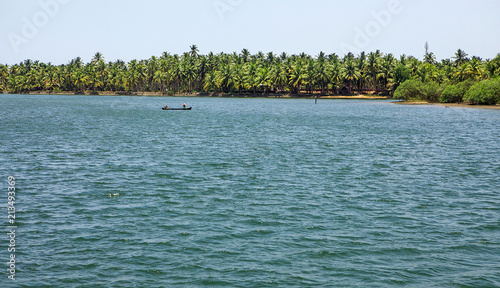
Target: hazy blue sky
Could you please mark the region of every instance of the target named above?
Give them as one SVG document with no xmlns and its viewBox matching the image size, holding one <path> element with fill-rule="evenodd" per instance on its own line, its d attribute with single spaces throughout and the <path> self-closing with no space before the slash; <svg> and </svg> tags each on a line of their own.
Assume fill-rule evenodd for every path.
<svg viewBox="0 0 500 288">
<path fill-rule="evenodd" d="M 147 59 L 154 55 L 159 56 L 165 51 L 178 54 L 188 51 L 190 45 L 197 44 L 201 54 L 240 51 L 246 47 L 251 53 L 268 52 L 295 54 L 305 52 L 314 56 L 321 51 L 343 55 L 347 50 L 357 54 L 361 51 L 374 51 L 378 49 L 385 53 L 412 55 L 420 59 L 424 56 L 424 45 L 427 40 L 438 60 L 453 57 L 458 48 L 463 49 L 471 56 L 475 55 L 485 58 L 494 58 L 500 51 L 500 0 L 458 0 L 452 1 L 430 0 L 353 0 L 349 1 L 325 0 L 201 0 L 163 1 L 141 0 L 0 0 L 0 64 L 15 64 L 27 59 L 63 64 L 79 55 L 87 63 L 97 51 L 101 52 L 107 61 L 141 59 Z"/>
</svg>

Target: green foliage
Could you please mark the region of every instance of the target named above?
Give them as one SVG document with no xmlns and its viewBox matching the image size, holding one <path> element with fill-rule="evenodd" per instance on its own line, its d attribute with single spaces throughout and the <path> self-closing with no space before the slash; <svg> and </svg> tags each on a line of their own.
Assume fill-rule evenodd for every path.
<svg viewBox="0 0 500 288">
<path fill-rule="evenodd" d="M 440 98 L 441 92 L 445 87 L 441 84 L 456 84 L 466 80 L 476 82 L 500 76 L 500 54 L 494 59 L 485 61 L 477 57 L 468 58 L 464 51 L 458 50 L 453 59 L 447 59 L 437 62 L 433 53 L 428 50 L 425 61 L 421 61 L 414 57 L 404 55 L 398 59 L 391 54 L 385 54 L 378 50 L 370 53 L 362 52 L 357 56 L 350 52 L 343 57 L 333 54 L 319 53 L 316 57 L 303 53 L 296 55 L 282 54 L 278 56 L 271 52 L 266 54 L 259 52 L 252 55 L 246 48 L 239 53 L 200 54 L 197 45 L 192 45 L 188 51 L 180 55 L 164 52 L 160 57 L 154 56 L 145 60 L 139 60 L 107 62 L 102 53 L 97 52 L 89 63 L 84 63 L 79 56 L 66 64 L 56 66 L 29 59 L 14 65 L 0 65 L 0 90 L 12 93 L 49 92 L 70 92 L 83 94 L 110 91 L 123 94 L 142 92 L 154 92 L 172 95 L 200 91 L 219 94 L 249 94 L 286 93 L 295 94 L 306 93 L 313 95 L 337 94 L 347 88 L 350 94 L 374 92 L 383 96 L 401 90 L 394 96 L 403 99 L 416 99 L 434 102 L 440 100 L 446 102 L 459 101 L 459 95 L 463 94 L 463 86 L 451 87 Z M 418 79 L 422 82 L 409 82 L 404 88 L 398 88 L 410 79 Z"/>
<path fill-rule="evenodd" d="M 437 102 L 442 91 L 443 91 L 443 87 L 433 82 L 429 82 L 425 83 L 417 79 L 413 80 L 407 80 L 397 88 L 394 94 L 394 99 L 409 100 L 419 100 L 431 102 Z"/>
<path fill-rule="evenodd" d="M 429 82 L 424 84 L 424 92 L 422 100 L 424 100 L 430 102 L 438 102 L 440 96 L 443 91 L 444 87 L 443 87 L 438 84 L 434 82 Z"/>
<path fill-rule="evenodd" d="M 475 84 L 468 90 L 463 99 L 463 100 L 472 104 L 478 104 L 491 105 L 500 103 L 500 77 L 495 79 L 486 80 Z"/>
<path fill-rule="evenodd" d="M 458 83 L 460 84 L 452 85 L 448 85 L 441 94 L 439 98 L 439 102 L 442 103 L 458 103 L 463 101 L 463 98 L 466 93 L 469 89 L 474 83 L 475 82 L 469 81 L 465 81 L 463 82 Z"/>
<path fill-rule="evenodd" d="M 420 98 L 423 93 L 423 83 L 419 80 L 407 80 L 398 87 L 395 92 L 393 98 L 403 100 L 420 99 Z"/>
<path fill-rule="evenodd" d="M 408 80 L 411 79 L 411 71 L 406 65 L 400 64 L 394 69 L 393 87 L 394 91 L 403 83 Z"/>
</svg>

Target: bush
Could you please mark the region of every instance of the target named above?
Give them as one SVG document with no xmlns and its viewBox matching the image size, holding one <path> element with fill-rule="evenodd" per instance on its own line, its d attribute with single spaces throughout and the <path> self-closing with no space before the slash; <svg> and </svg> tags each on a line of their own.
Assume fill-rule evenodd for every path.
<svg viewBox="0 0 500 288">
<path fill-rule="evenodd" d="M 496 78 L 498 79 L 494 79 L 482 81 L 474 85 L 468 90 L 463 99 L 463 100 L 471 103 L 472 104 L 478 104 L 491 105 L 495 104 L 500 103 L 500 79 Z"/>
<path fill-rule="evenodd" d="M 421 100 L 431 102 L 437 102 L 444 88 L 433 82 L 424 83 L 419 80 L 407 80 L 397 88 L 394 94 L 394 99 L 411 100 Z"/>
<path fill-rule="evenodd" d="M 424 94 L 423 94 L 421 99 L 430 102 L 438 102 L 440 96 L 443 91 L 443 87 L 433 82 L 428 82 L 430 83 L 424 83 Z"/>
<path fill-rule="evenodd" d="M 456 103 L 461 102 L 463 101 L 463 97 L 473 84 L 473 82 L 469 81 L 465 81 L 459 83 L 455 85 L 450 85 L 446 87 L 439 98 L 439 102 L 442 103 Z"/>
<path fill-rule="evenodd" d="M 408 80 L 404 82 L 395 90 L 393 98 L 396 99 L 407 100 L 414 99 L 418 99 L 423 92 L 423 87 L 422 89 L 423 83 L 419 80 Z"/>
</svg>

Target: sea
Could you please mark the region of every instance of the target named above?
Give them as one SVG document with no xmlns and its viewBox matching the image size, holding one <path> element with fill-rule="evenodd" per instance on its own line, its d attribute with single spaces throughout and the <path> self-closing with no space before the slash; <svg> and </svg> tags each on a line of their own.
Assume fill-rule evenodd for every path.
<svg viewBox="0 0 500 288">
<path fill-rule="evenodd" d="M 500 287 L 500 110 L 476 109 L 430 105 L 399 105 L 386 100 L 333 100 L 256 98 L 0 95 L 0 164 L 1 189 L 0 287 L 352 287 Z M 194 108 L 190 111 L 162 111 L 162 106 L 182 107 L 183 103 Z"/>
</svg>

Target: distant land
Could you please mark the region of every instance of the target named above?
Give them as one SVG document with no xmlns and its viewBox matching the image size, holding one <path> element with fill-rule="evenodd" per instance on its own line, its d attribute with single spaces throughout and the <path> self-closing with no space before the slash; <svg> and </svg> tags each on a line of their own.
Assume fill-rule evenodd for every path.
<svg viewBox="0 0 500 288">
<path fill-rule="evenodd" d="M 263 53 L 251 54 L 247 49 L 230 54 L 224 53 L 201 55 L 196 45 L 192 45 L 189 51 L 180 55 L 164 52 L 160 57 L 154 56 L 146 60 L 133 60 L 127 63 L 123 61 L 106 62 L 103 54 L 97 51 L 90 62 L 84 64 L 80 57 L 58 66 L 29 59 L 14 65 L 0 65 L 0 92 L 16 94 L 71 94 L 94 95 L 149 95 L 153 96 L 174 95 L 244 97 L 333 97 L 390 98 L 415 101 L 493 105 L 500 103 L 500 53 L 493 59 L 483 59 L 477 56 L 470 56 L 460 48 L 451 58 L 437 62 L 434 54 L 426 49 L 423 60 L 404 55 L 398 57 L 378 51 L 356 55 L 348 53 L 342 57 L 322 52 L 315 56 L 302 53 L 298 55 Z"/>
</svg>

